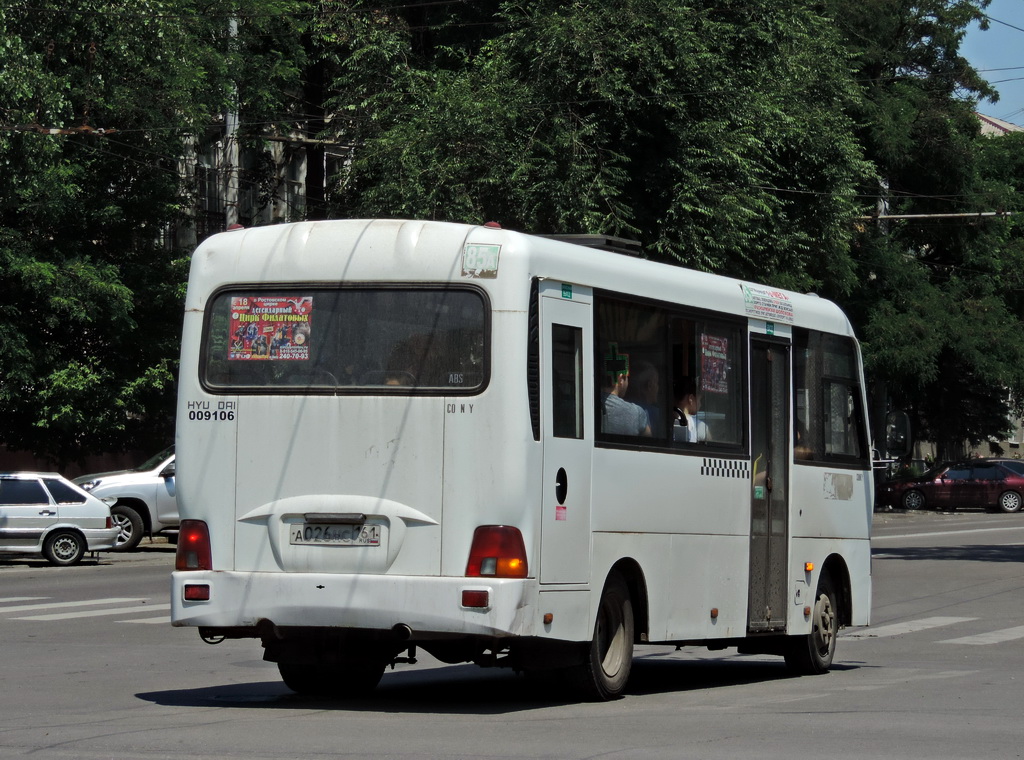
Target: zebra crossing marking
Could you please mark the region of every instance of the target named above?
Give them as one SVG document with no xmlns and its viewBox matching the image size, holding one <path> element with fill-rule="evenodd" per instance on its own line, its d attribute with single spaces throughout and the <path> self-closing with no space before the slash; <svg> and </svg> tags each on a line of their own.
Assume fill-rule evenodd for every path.
<svg viewBox="0 0 1024 760">
<path fill-rule="evenodd" d="M 7 607 L 0 607 L 0 614 L 5 614 L 13 612 L 26 612 L 39 610 L 76 607 L 95 606 L 107 604 L 123 604 L 133 602 L 143 602 L 148 601 L 148 598 L 105 598 L 79 601 L 65 602 L 51 602 L 40 604 L 29 604 L 15 605 Z"/>
<path fill-rule="evenodd" d="M 131 607 L 109 608 L 73 612 L 55 613 L 40 615 L 16 617 L 11 619 L 18 620 L 45 621 L 54 621 L 90 617 L 137 613 L 143 611 L 162 611 L 171 609 L 171 604 L 163 604 L 147 605 L 143 607 L 137 606 Z"/>
<path fill-rule="evenodd" d="M 1024 638 L 1024 626 L 1018 626 L 1005 629 L 963 637 L 941 641 L 937 642 L 941 644 L 953 644 L 975 646 L 997 644 Z"/>
<path fill-rule="evenodd" d="M 965 622 L 969 622 L 979 619 L 971 617 L 931 617 L 887 625 L 874 628 L 869 627 L 846 634 L 844 638 L 881 638 L 900 635 Z"/>
</svg>

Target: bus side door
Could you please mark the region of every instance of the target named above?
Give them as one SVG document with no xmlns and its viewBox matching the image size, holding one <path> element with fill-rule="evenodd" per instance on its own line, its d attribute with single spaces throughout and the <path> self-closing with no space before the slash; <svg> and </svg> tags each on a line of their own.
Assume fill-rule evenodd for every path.
<svg viewBox="0 0 1024 760">
<path fill-rule="evenodd" d="M 784 630 L 786 625 L 788 572 L 788 517 L 789 501 L 788 468 L 789 446 L 789 345 L 754 338 L 751 344 L 751 407 L 752 476 L 748 628 L 750 632 Z"/>
<path fill-rule="evenodd" d="M 541 405 L 543 453 L 541 550 L 539 580 L 545 584 L 570 583 L 586 584 L 590 581 L 591 547 L 591 493 L 594 420 L 592 356 L 592 297 L 590 289 L 560 282 L 542 281 L 539 288 L 541 326 L 540 347 L 541 381 Z"/>
</svg>

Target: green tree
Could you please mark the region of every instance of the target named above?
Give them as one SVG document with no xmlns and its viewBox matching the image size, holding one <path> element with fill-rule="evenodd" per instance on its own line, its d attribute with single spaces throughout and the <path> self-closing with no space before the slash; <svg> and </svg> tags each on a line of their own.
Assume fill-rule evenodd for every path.
<svg viewBox="0 0 1024 760">
<path fill-rule="evenodd" d="M 650 0 L 582 0 L 572 3 L 541 0 L 527 4 L 504 2 L 474 4 L 468 18 L 457 7 L 414 18 L 406 3 L 351 3 L 351 8 L 378 8 L 348 15 L 348 27 L 336 37 L 337 68 L 334 130 L 339 140 L 357 146 L 338 193 L 342 215 L 402 215 L 470 221 L 495 220 L 526 231 L 602 233 L 638 238 L 652 257 L 709 270 L 743 275 L 803 289 L 849 290 L 852 270 L 847 254 L 855 183 L 866 170 L 843 107 L 854 96 L 840 44 L 831 23 L 801 2 L 654 2 Z"/>
<path fill-rule="evenodd" d="M 914 412 L 919 437 L 937 442 L 941 458 L 962 455 L 964 441 L 974 445 L 1006 431 L 1009 392 L 1024 389 L 1024 338 L 1019 309 L 1020 262 L 1011 222 L 1002 219 L 929 216 L 1011 209 L 1017 204 L 1013 189 L 1022 177 L 1008 176 L 1005 151 L 1012 145 L 982 138 L 974 111 L 978 98 L 994 93 L 958 51 L 966 26 L 980 17 L 987 0 L 873 0 L 854 4 L 833 0 L 827 4 L 854 55 L 856 77 L 863 95 L 852 113 L 858 125 L 858 135 L 877 171 L 875 180 L 862 186 L 867 211 L 918 217 L 864 224 L 853 248 L 859 286 L 847 301 L 863 337 L 866 367 L 878 388 L 886 387 L 894 404 Z"/>
<path fill-rule="evenodd" d="M 195 140 L 231 102 L 236 61 L 230 39 L 227 11 L 237 12 L 239 3 L 196 3 L 189 0 L 84 0 L 75 3 L 14 1 L 0 7 L 0 101 L 4 104 L 0 151 L 5 180 L 0 193 L 0 421 L 0 442 L 67 462 L 89 452 L 157 447 L 173 435 L 174 382 L 188 253 L 174 250 L 163 238 L 170 224 L 182 221 L 187 199 L 177 163 L 193 149 Z"/>
</svg>

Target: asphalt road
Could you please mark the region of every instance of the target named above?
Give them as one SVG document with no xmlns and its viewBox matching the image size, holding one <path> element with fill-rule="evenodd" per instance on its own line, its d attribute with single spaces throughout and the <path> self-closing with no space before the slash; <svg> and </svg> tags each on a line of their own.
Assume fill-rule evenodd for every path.
<svg viewBox="0 0 1024 760">
<path fill-rule="evenodd" d="M 205 645 L 193 629 L 172 629 L 167 622 L 168 575 L 173 563 L 172 546 L 143 544 L 142 552 L 103 556 L 73 568 L 52 568 L 41 561 L 0 557 L 0 635 L 4 688 L 0 693 L 0 757 L 65 758 L 529 758 L 928 758 L 1015 758 L 1024 754 L 1020 716 L 1024 658 L 1024 515 L 881 513 L 875 516 L 873 626 L 843 633 L 832 673 L 817 677 L 791 678 L 779 659 L 696 649 L 640 648 L 626 698 L 606 704 L 573 703 L 507 671 L 441 665 L 428 658 L 386 674 L 375 695 L 359 702 L 309 700 L 288 692 L 254 640 Z"/>
</svg>

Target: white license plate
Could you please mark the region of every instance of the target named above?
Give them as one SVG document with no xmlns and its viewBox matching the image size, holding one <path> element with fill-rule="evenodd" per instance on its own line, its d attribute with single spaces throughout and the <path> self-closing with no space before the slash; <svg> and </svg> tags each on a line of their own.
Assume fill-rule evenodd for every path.
<svg viewBox="0 0 1024 760">
<path fill-rule="evenodd" d="M 380 525 L 325 524 L 304 523 L 291 525 L 289 529 L 291 544 L 306 545 L 367 546 L 380 546 Z"/>
</svg>

